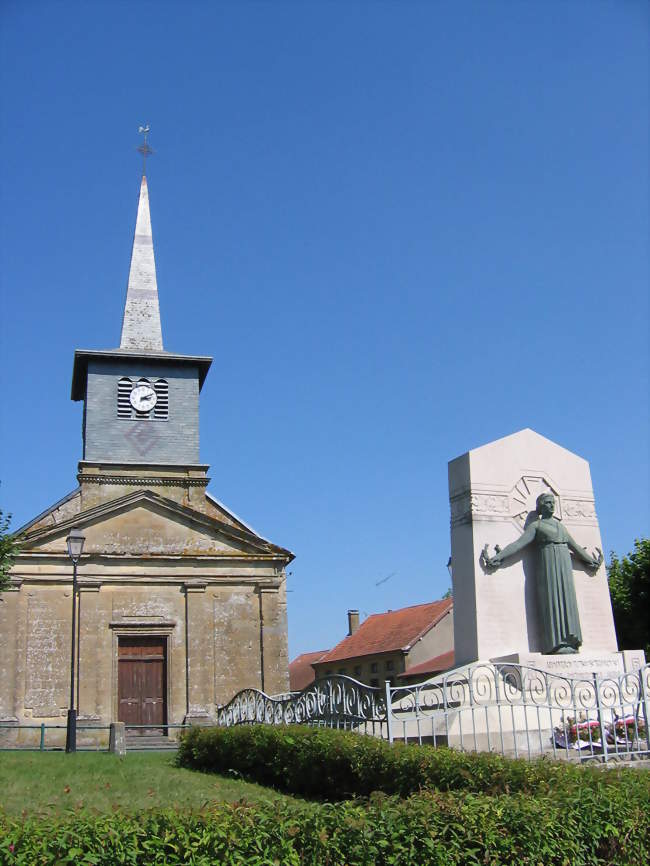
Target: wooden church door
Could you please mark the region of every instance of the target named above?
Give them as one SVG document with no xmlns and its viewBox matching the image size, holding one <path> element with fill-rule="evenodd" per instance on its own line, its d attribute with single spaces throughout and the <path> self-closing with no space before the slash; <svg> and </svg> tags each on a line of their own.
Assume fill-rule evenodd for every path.
<svg viewBox="0 0 650 866">
<path fill-rule="evenodd" d="M 162 637 L 124 637 L 119 639 L 118 652 L 118 719 L 129 725 L 151 725 L 151 727 L 130 730 L 131 734 L 145 734 L 162 733 L 162 728 L 166 722 L 166 639 Z"/>
</svg>

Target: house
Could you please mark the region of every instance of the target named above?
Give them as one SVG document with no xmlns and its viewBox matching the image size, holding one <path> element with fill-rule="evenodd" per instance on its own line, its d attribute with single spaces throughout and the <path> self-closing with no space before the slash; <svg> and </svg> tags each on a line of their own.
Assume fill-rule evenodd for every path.
<svg viewBox="0 0 650 866">
<path fill-rule="evenodd" d="M 373 687 L 382 686 L 387 680 L 393 685 L 398 678 L 426 662 L 453 651 L 453 599 L 447 598 L 441 600 L 371 615 L 360 624 L 358 610 L 348 611 L 348 635 L 334 647 L 312 663 L 316 680 L 338 674 L 346 675 Z"/>
<path fill-rule="evenodd" d="M 303 653 L 294 659 L 289 666 L 290 690 L 293 692 L 301 691 L 312 683 L 315 678 L 315 672 L 312 665 L 326 654 L 329 650 L 321 650 L 319 651 Z"/>
<path fill-rule="evenodd" d="M 454 667 L 455 654 L 453 649 L 411 667 L 407 669 L 397 677 L 398 684 L 409 684 L 421 682 L 436 676 L 450 670 Z"/>
</svg>

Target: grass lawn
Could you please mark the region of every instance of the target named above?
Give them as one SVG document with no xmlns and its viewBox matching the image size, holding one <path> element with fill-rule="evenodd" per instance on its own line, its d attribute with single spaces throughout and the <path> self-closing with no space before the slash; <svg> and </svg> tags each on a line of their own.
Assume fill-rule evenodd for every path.
<svg viewBox="0 0 650 866">
<path fill-rule="evenodd" d="M 18 815 L 63 813 L 67 811 L 128 812 L 156 807 L 172 806 L 182 809 L 197 809 L 209 802 L 219 801 L 291 799 L 270 789 L 239 780 L 173 767 L 173 756 L 168 753 L 129 753 L 123 759 L 108 753 L 81 752 L 71 756 L 64 753 L 1 752 L 0 757 L 0 807 L 8 814 Z"/>
</svg>

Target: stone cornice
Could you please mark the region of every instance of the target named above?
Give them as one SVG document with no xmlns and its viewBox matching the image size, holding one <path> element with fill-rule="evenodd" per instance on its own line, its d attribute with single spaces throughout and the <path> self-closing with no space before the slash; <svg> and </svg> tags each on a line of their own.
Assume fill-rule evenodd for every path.
<svg viewBox="0 0 650 866">
<path fill-rule="evenodd" d="M 276 578 L 270 576 L 229 574 L 223 575 L 208 575 L 203 578 L 194 580 L 172 575 L 126 575 L 112 574 L 78 580 L 79 591 L 97 591 L 103 586 L 156 586 L 177 587 L 185 591 L 203 591 L 208 588 L 216 588 L 226 586 L 248 586 L 257 587 L 262 591 L 276 592 L 281 585 Z M 22 577 L 19 583 L 5 591 L 18 590 L 23 586 L 69 586 L 72 581 L 72 574 L 51 576 L 39 575 L 29 575 Z"/>
<path fill-rule="evenodd" d="M 179 487 L 194 486 L 206 486 L 211 479 L 207 477 L 200 478 L 167 476 L 148 476 L 92 474 L 82 472 L 76 476 L 80 484 L 104 484 L 142 487 L 159 486 L 175 486 Z"/>
<path fill-rule="evenodd" d="M 205 591 L 209 583 L 205 580 L 197 579 L 192 579 L 190 580 L 185 580 L 183 583 L 184 588 L 186 593 L 197 592 L 201 593 Z"/>
<path fill-rule="evenodd" d="M 177 620 L 161 620 L 157 621 L 149 620 L 135 619 L 133 620 L 113 620 L 109 622 L 109 628 L 114 629 L 152 629 L 156 630 L 165 629 L 171 629 L 175 628 L 177 624 Z"/>
<path fill-rule="evenodd" d="M 141 566 L 154 564 L 158 566 L 167 562 L 175 564 L 181 561 L 188 567 L 194 564 L 201 565 L 206 563 L 233 562 L 239 562 L 247 564 L 253 562 L 275 562 L 286 563 L 287 557 L 282 554 L 272 554 L 254 552 L 248 553 L 237 552 L 233 553 L 207 553 L 193 552 L 185 554 L 164 553 L 149 553 L 145 555 L 127 552 L 123 553 L 97 551 L 92 553 L 84 554 L 80 562 L 81 566 L 107 562 L 115 565 L 136 563 Z M 53 564 L 65 563 L 69 565 L 70 561 L 67 552 L 61 552 L 37 550 L 22 550 L 15 558 L 16 563 L 25 565 L 31 561 L 52 560 Z"/>
</svg>

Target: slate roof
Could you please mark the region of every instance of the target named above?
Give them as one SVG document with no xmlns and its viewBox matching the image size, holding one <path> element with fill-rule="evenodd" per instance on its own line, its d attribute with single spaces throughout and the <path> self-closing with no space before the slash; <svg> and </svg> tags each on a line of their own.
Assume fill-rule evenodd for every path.
<svg viewBox="0 0 650 866">
<path fill-rule="evenodd" d="M 300 691 L 305 688 L 313 682 L 315 678 L 315 673 L 311 663 L 318 661 L 329 650 L 322 650 L 313 652 L 304 653 L 295 658 L 289 665 L 290 687 L 291 691 Z"/>
<path fill-rule="evenodd" d="M 406 669 L 403 673 L 399 675 L 399 679 L 409 678 L 416 676 L 424 676 L 446 671 L 453 668 L 455 659 L 454 649 L 451 650 Z"/>
<path fill-rule="evenodd" d="M 354 634 L 348 636 L 318 660 L 319 664 L 368 655 L 410 648 L 416 640 L 436 624 L 453 607 L 453 600 L 450 598 L 371 615 L 362 623 Z"/>
</svg>

